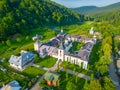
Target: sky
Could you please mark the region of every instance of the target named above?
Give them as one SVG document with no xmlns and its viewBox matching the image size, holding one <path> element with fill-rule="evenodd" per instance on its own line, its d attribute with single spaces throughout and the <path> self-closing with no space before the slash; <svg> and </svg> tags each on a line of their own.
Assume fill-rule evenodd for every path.
<svg viewBox="0 0 120 90">
<path fill-rule="evenodd" d="M 54 1 L 65 6 L 69 8 L 81 7 L 82 6 L 92 6 L 90 5 L 95 6 L 96 6 L 100 7 L 108 5 L 115 3 L 120 2 L 120 0 L 51 0 Z"/>
</svg>

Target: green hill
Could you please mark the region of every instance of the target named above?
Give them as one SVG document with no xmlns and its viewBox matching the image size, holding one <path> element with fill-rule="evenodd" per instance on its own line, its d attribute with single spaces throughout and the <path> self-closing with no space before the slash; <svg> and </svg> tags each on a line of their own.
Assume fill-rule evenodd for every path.
<svg viewBox="0 0 120 90">
<path fill-rule="evenodd" d="M 99 8 L 95 6 L 82 6 L 84 7 L 73 8 L 69 8 L 71 9 L 81 13 L 84 14 L 94 9 L 95 9 Z"/>
<path fill-rule="evenodd" d="M 111 24 L 117 26 L 119 26 L 120 22 L 120 2 L 118 3 L 116 3 L 105 7 L 101 7 L 100 9 L 94 11 L 94 10 L 90 12 L 88 12 L 89 15 L 93 17 L 95 21 L 103 21 L 101 22 L 106 21 Z M 96 13 L 93 13 L 94 12 Z"/>
<path fill-rule="evenodd" d="M 83 13 L 89 15 L 93 15 L 101 13 L 112 12 L 113 11 L 120 10 L 120 2 L 117 3 L 115 3 L 107 6 L 101 7 L 91 6 L 87 6 L 71 9 L 77 11 L 81 13 Z"/>
<path fill-rule="evenodd" d="M 70 10 L 65 7 L 58 4 L 49 0 L 0 0 L 0 39 L 4 39 L 10 35 L 12 35 L 16 33 L 29 32 L 30 29 L 40 26 L 47 25 L 64 25 L 74 23 L 79 21 L 83 21 L 83 15 L 81 15 L 75 12 Z"/>
<path fill-rule="evenodd" d="M 109 12 L 98 14 L 93 15 L 92 17 L 93 17 L 95 21 L 103 21 L 101 22 L 106 21 L 111 24 L 116 25 L 118 26 L 120 23 L 120 10 L 116 10 L 118 11 Z"/>
<path fill-rule="evenodd" d="M 88 12 L 87 13 L 91 15 L 93 15 L 101 13 L 105 13 L 112 12 L 118 10 L 120 10 L 120 2 L 118 3 L 112 4 L 104 7 L 100 7 L 92 10 Z"/>
<path fill-rule="evenodd" d="M 84 14 L 94 18 L 95 21 L 106 21 L 111 24 L 116 25 L 118 26 L 120 23 L 120 2 L 113 4 L 103 7 L 101 7 L 87 6 L 78 8 L 72 9 L 81 13 L 85 13 Z"/>
</svg>

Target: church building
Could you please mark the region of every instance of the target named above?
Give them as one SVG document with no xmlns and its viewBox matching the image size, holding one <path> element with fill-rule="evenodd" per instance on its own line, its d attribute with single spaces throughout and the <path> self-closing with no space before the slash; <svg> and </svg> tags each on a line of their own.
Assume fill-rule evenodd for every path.
<svg viewBox="0 0 120 90">
<path fill-rule="evenodd" d="M 51 56 L 55 58 L 59 58 L 57 59 L 61 61 L 66 61 L 72 63 L 73 65 L 73 63 L 80 66 L 84 69 L 88 69 L 87 68 L 89 61 L 89 57 L 93 47 L 96 42 L 96 38 L 84 38 L 84 40 L 80 40 L 83 38 L 80 36 L 72 36 L 71 38 L 71 35 L 66 35 L 63 31 L 63 29 L 60 34 L 57 35 L 57 37 L 55 37 L 48 42 L 44 43 L 41 43 L 41 42 L 37 40 L 34 44 L 34 48 L 36 52 L 37 51 L 38 52 L 40 57 L 43 58 L 47 56 Z M 68 50 L 72 47 L 72 42 L 74 41 L 79 42 L 84 41 L 85 45 L 82 47 L 77 51 L 79 53 L 72 53 Z"/>
</svg>

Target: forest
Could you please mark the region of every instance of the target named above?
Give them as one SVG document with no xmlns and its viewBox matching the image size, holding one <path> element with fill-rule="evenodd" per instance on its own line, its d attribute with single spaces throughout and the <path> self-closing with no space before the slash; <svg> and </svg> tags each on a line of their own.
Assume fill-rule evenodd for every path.
<svg viewBox="0 0 120 90">
<path fill-rule="evenodd" d="M 76 12 L 70 10 L 63 6 L 49 0 L 0 0 L 0 40 L 5 40 L 7 36 L 13 35 L 17 33 L 26 33 L 30 30 L 39 26 L 52 25 L 57 25 L 61 26 L 62 25 L 71 24 L 76 22 L 80 22 L 84 21 L 84 15 L 81 15 Z"/>
<path fill-rule="evenodd" d="M 119 11 L 107 12 L 109 13 L 104 13 L 93 15 L 95 21 L 106 21 L 113 25 L 117 25 L 117 27 L 120 23 L 120 11 L 118 10 Z"/>
<path fill-rule="evenodd" d="M 80 13 L 82 13 L 91 17 L 95 20 L 93 21 L 102 22 L 107 22 L 112 25 L 115 25 L 116 27 L 119 26 L 120 22 L 120 2 L 117 3 L 116 3 L 106 6 L 101 7 L 93 6 L 86 6 L 75 8 L 71 8 L 71 9 Z"/>
</svg>

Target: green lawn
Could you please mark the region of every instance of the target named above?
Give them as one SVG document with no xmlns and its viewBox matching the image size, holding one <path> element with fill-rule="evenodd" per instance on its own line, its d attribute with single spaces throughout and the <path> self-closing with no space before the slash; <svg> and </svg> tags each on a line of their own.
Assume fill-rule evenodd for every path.
<svg viewBox="0 0 120 90">
<path fill-rule="evenodd" d="M 72 44 L 72 48 L 71 46 L 70 51 L 76 51 L 80 50 L 80 48 L 85 44 L 83 43 L 77 42 L 73 42 Z"/>
<path fill-rule="evenodd" d="M 16 74 L 10 71 L 4 72 L 0 70 L 0 86 L 3 86 L 1 85 L 6 84 L 14 80 L 17 80 L 20 84 L 22 87 L 26 87 L 27 83 L 29 80 L 27 77 L 24 77 L 18 74 Z"/>
<path fill-rule="evenodd" d="M 22 73 L 27 76 L 31 78 L 38 76 L 42 76 L 45 72 L 45 71 L 39 68 L 37 68 L 33 66 L 31 66 L 27 67 L 25 70 L 24 69 Z"/>
<path fill-rule="evenodd" d="M 35 59 L 35 63 L 41 66 L 43 66 L 49 68 L 51 67 L 56 63 L 57 59 L 52 57 L 46 57 L 42 59 L 42 58 L 37 57 L 37 59 Z"/>
<path fill-rule="evenodd" d="M 92 73 L 91 71 L 83 69 L 79 66 L 74 64 L 72 64 L 68 62 L 64 61 L 63 63 L 62 61 L 61 67 L 62 67 L 66 69 L 66 68 L 69 69 L 73 70 L 73 71 L 81 73 L 86 74 L 90 76 Z"/>
<path fill-rule="evenodd" d="M 69 73 L 67 78 L 66 78 L 66 72 L 62 72 L 62 71 L 58 72 L 60 74 L 60 82 L 59 82 L 59 87 L 52 87 L 52 86 L 48 86 L 43 79 L 40 84 L 41 87 L 53 88 L 54 90 L 66 90 L 66 86 L 68 82 L 72 82 L 73 84 L 75 84 L 77 89 L 76 90 L 82 90 L 85 82 L 85 79 L 82 79 L 83 78 L 75 77 L 74 75 L 70 75 Z M 76 81 L 76 78 L 77 78 L 77 81 Z M 74 88 L 73 90 L 75 90 Z M 72 90 L 72 89 L 71 89 Z"/>
<path fill-rule="evenodd" d="M 85 23 L 83 24 L 76 24 L 65 26 L 64 25 L 64 30 L 68 33 L 70 34 L 81 35 L 89 36 L 89 32 L 90 28 L 94 25 L 86 23 Z"/>
</svg>

